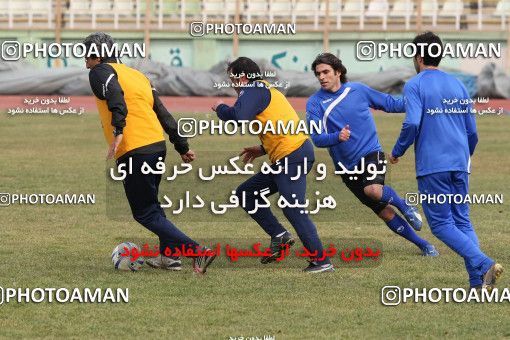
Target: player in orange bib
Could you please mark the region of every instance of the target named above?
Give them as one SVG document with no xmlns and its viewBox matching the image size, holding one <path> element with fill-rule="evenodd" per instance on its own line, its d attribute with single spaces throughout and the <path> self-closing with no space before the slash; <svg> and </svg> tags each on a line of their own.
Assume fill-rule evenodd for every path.
<svg viewBox="0 0 510 340">
<path fill-rule="evenodd" d="M 246 204 L 242 207 L 248 212 L 254 211 L 251 216 L 271 238 L 270 247 L 273 255 L 262 258 L 262 263 L 274 262 L 279 255 L 281 244 L 293 245 L 294 241 L 292 236 L 275 217 L 269 207 L 254 209 L 257 197 L 256 193 L 265 190 L 269 190 L 268 196 L 277 192 L 289 202 L 298 201 L 300 205 L 306 200 L 306 176 L 302 168 L 306 162 L 307 166 L 306 173 L 310 170 L 315 159 L 312 143 L 304 133 L 281 133 L 274 131 L 275 133 L 260 134 L 261 145 L 244 148 L 242 153 L 245 162 L 250 162 L 254 159 L 267 153 L 274 169 L 278 169 L 278 164 L 288 164 L 287 173 L 283 171 L 278 174 L 265 174 L 259 172 L 238 187 L 236 192 L 240 199 L 244 196 Z M 229 64 L 227 72 L 232 75 L 231 80 L 242 87 L 234 87 L 238 93 L 238 98 L 233 108 L 219 101 L 213 108 L 221 120 L 247 121 L 258 120 L 264 128 L 268 123 L 277 126 L 279 121 L 285 125 L 293 120 L 298 126 L 299 117 L 284 95 L 261 78 L 259 66 L 249 58 L 241 57 Z M 283 212 L 296 231 L 305 248 L 316 256 L 310 259 L 310 264 L 304 272 L 313 273 L 328 272 L 334 270 L 329 258 L 323 256 L 323 248 L 315 225 L 307 215 L 302 213 L 301 209 L 295 206 L 283 208 Z"/>
<path fill-rule="evenodd" d="M 134 219 L 159 237 L 160 245 L 160 256 L 146 260 L 150 266 L 170 270 L 181 270 L 181 260 L 177 257 L 162 256 L 167 248 L 171 250 L 183 246 L 197 249 L 199 245 L 178 229 L 166 216 L 158 200 L 158 189 L 161 179 L 161 174 L 142 174 L 141 169 L 144 162 L 155 170 L 158 162 L 166 158 L 166 146 L 163 130 L 167 133 L 172 144 L 184 162 L 192 162 L 195 158 L 195 154 L 189 147 L 186 139 L 179 136 L 176 121 L 164 107 L 155 90 L 151 86 L 150 81 L 140 72 L 123 64 L 113 55 L 105 55 L 105 52 L 113 50 L 114 42 L 111 36 L 99 31 L 90 35 L 83 41 L 86 48 L 86 67 L 90 70 L 89 79 L 92 90 L 95 96 L 105 138 L 109 146 L 107 158 L 115 158 L 118 165 L 131 163 L 132 172 L 127 174 L 123 182 L 125 191 Z M 206 255 L 193 258 L 193 270 L 198 273 L 204 273 L 215 257 L 209 253 L 201 252 Z M 202 251 L 207 250 L 206 246 L 201 248 Z"/>
</svg>

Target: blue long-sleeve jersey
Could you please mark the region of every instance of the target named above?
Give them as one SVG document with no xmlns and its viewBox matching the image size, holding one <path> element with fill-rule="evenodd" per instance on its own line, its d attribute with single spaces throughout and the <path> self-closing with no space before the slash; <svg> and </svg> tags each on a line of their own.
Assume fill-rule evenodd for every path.
<svg viewBox="0 0 510 340">
<path fill-rule="evenodd" d="M 450 171 L 462 171 L 469 172 L 470 158 L 478 141 L 475 119 L 471 112 L 470 96 L 462 83 L 454 77 L 442 71 L 435 69 L 429 69 L 421 72 L 407 82 L 404 88 L 404 94 L 406 105 L 406 115 L 400 135 L 392 151 L 393 156 L 398 157 L 402 156 L 413 142 L 415 151 L 416 173 L 417 177 L 439 172 Z"/>
<path fill-rule="evenodd" d="M 242 90 L 233 108 L 225 104 L 220 104 L 217 108 L 217 114 L 220 119 L 225 121 L 228 120 L 246 120 L 250 121 L 254 119 L 256 115 L 257 115 L 263 111 L 269 106 L 271 99 L 270 90 L 261 82 L 257 81 L 255 86 L 247 87 Z"/>
<path fill-rule="evenodd" d="M 390 95 L 379 92 L 361 83 L 351 82 L 345 82 L 337 92 L 329 92 L 321 89 L 309 98 L 306 109 L 308 122 L 313 121 L 323 124 L 321 133 L 312 132 L 311 136 L 312 140 L 317 147 L 327 147 L 336 167 L 339 161 L 349 170 L 355 167 L 363 157 L 372 152 L 383 150 L 378 139 L 375 123 L 369 108 L 381 110 L 388 112 L 405 112 L 404 99 L 396 99 Z M 349 139 L 345 142 L 339 142 L 340 130 L 349 124 L 351 134 Z"/>
</svg>

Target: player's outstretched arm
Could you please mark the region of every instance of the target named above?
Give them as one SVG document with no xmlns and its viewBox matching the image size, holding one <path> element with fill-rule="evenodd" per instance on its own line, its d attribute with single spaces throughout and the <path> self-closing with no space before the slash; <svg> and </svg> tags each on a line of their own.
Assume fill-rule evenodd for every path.
<svg viewBox="0 0 510 340">
<path fill-rule="evenodd" d="M 392 152 L 391 158 L 398 158 L 404 155 L 407 149 L 413 144 L 419 129 L 423 110 L 423 105 L 420 98 L 419 93 L 418 85 L 414 83 L 407 83 L 404 89 L 404 95 L 406 102 L 406 114 L 399 137 L 396 142 Z"/>
<path fill-rule="evenodd" d="M 120 85 L 117 79 L 117 75 L 113 67 L 105 63 L 101 63 L 92 68 L 89 73 L 89 81 L 93 92 L 96 97 L 102 100 L 106 100 L 108 108 L 112 114 L 112 118 L 111 123 L 114 128 L 114 134 L 115 138 L 109 147 L 106 158 L 109 159 L 113 158 L 123 138 L 123 129 L 126 124 L 126 118 L 128 111 L 124 98 L 124 94 Z"/>
<path fill-rule="evenodd" d="M 192 161 L 194 158 L 194 153 L 189 155 L 187 154 L 190 152 L 188 143 L 186 138 L 180 136 L 178 132 L 178 125 L 173 116 L 170 114 L 161 101 L 157 92 L 154 88 L 152 91 L 154 100 L 153 108 L 161 125 L 166 133 L 168 134 L 170 142 L 174 145 L 175 150 L 179 153 L 185 162 Z"/>
<path fill-rule="evenodd" d="M 401 113 L 406 111 L 404 98 L 397 98 L 391 95 L 377 91 L 366 85 L 362 83 L 362 87 L 367 97 L 370 107 L 375 109 L 384 111 L 390 113 Z"/>
<path fill-rule="evenodd" d="M 238 121 L 243 120 L 251 121 L 260 113 L 266 109 L 269 104 L 271 98 L 269 89 L 265 87 L 247 87 L 243 89 L 235 104 L 231 107 L 221 102 L 219 102 L 211 108 L 217 113 L 218 118 L 225 121 L 230 120 L 234 120 Z"/>
</svg>

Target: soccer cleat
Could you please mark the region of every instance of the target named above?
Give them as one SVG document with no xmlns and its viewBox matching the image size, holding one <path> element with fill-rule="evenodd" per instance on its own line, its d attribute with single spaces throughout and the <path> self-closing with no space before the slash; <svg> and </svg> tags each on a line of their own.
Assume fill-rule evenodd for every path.
<svg viewBox="0 0 510 340">
<path fill-rule="evenodd" d="M 495 262 L 483 276 L 483 284 L 482 288 L 489 290 L 493 289 L 496 282 L 502 274 L 503 272 L 503 266 Z"/>
<path fill-rule="evenodd" d="M 201 274 L 205 274 L 208 266 L 213 262 L 216 257 L 216 253 L 212 252 L 211 249 L 210 249 L 206 247 L 202 247 L 201 251 L 204 253 L 208 251 L 212 253 L 210 255 L 204 254 L 203 256 L 193 257 L 193 271 L 196 273 Z"/>
<path fill-rule="evenodd" d="M 430 244 L 422 248 L 422 256 L 435 257 L 439 256 L 439 253 L 433 245 Z"/>
<path fill-rule="evenodd" d="M 409 206 L 408 208 L 403 214 L 408 223 L 417 231 L 420 231 L 422 227 L 422 218 L 417 208 L 413 206 Z"/>
<path fill-rule="evenodd" d="M 295 241 L 290 232 L 286 231 L 282 236 L 276 237 L 271 238 L 270 245 L 269 247 L 271 251 L 271 256 L 266 256 L 261 258 L 261 264 L 267 264 L 275 261 L 280 255 L 281 250 L 283 249 L 285 245 L 292 246 L 295 242 Z"/>
<path fill-rule="evenodd" d="M 178 258 L 167 257 L 165 256 L 159 255 L 158 257 L 152 258 L 147 259 L 146 262 L 149 266 L 153 268 L 170 270 L 174 271 L 178 271 L 182 270 L 182 264 L 180 259 Z"/>
<path fill-rule="evenodd" d="M 334 270 L 334 268 L 332 264 L 330 263 L 319 265 L 315 262 L 311 261 L 309 261 L 309 265 L 307 268 L 303 269 L 304 272 L 312 274 L 316 273 L 327 272 L 333 272 Z"/>
</svg>

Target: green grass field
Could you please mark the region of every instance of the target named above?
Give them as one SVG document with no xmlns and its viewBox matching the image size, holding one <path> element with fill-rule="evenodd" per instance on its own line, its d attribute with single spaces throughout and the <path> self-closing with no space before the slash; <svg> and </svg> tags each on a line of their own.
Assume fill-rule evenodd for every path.
<svg viewBox="0 0 510 340">
<path fill-rule="evenodd" d="M 224 260 L 215 262 L 203 278 L 192 274 L 189 258 L 184 260 L 185 267 L 182 272 L 165 272 L 145 267 L 137 273 L 115 271 L 110 260 L 111 249 L 123 241 L 147 242 L 154 246 L 156 237 L 128 217 L 113 221 L 107 214 L 105 170 L 106 147 L 97 114 L 91 113 L 80 116 L 9 116 L 4 112 L 0 116 L 0 193 L 96 193 L 96 204 L 83 206 L 12 205 L 0 208 L 0 287 L 50 287 L 129 288 L 129 304 L 28 303 L 0 305 L 0 337 L 150 338 L 195 339 L 274 336 L 278 339 L 345 338 L 510 338 L 510 307 L 508 303 L 497 304 L 411 303 L 389 308 L 381 304 L 381 287 L 388 285 L 407 287 L 467 287 L 467 277 L 462 260 L 437 240 L 425 225 L 420 234 L 435 244 L 441 253 L 440 258 L 423 258 L 416 247 L 395 235 L 366 208 L 356 202 L 338 178 L 330 182 L 342 201 L 333 218 L 318 219 L 317 225 L 322 239 L 370 239 L 382 243 L 383 257 L 379 266 L 337 268 L 336 272 L 313 276 L 301 273 L 306 261 L 264 265 L 229 266 Z M 472 193 L 503 193 L 506 200 L 510 199 L 509 174 L 510 116 L 478 118 L 480 142 L 473 161 L 473 172 L 470 181 Z M 241 211 L 235 212 L 235 218 L 211 218 L 207 212 L 198 210 L 193 221 L 176 219 L 178 226 L 197 241 L 244 239 L 265 244 L 269 239 L 252 220 Z M 510 211 L 506 201 L 504 205 L 472 206 L 472 218 L 484 251 L 510 269 L 509 243 Z M 255 137 L 220 137 L 202 136 L 190 140 L 202 164 L 219 164 L 227 155 L 234 156 L 244 147 L 258 143 Z M 400 193 L 416 192 L 413 155 L 411 149 L 397 166 L 391 168 L 390 184 Z M 390 150 L 399 132 L 403 116 L 377 115 L 376 120 L 381 141 L 386 151 Z M 241 181 L 221 179 L 207 190 L 211 196 L 224 197 Z M 316 150 L 317 161 L 330 165 L 329 155 L 323 150 Z M 175 164 L 178 156 L 170 145 L 166 164 Z M 510 275 L 506 273 L 498 286 L 509 287 Z M 163 182 L 160 190 L 170 192 L 173 187 Z"/>
</svg>

